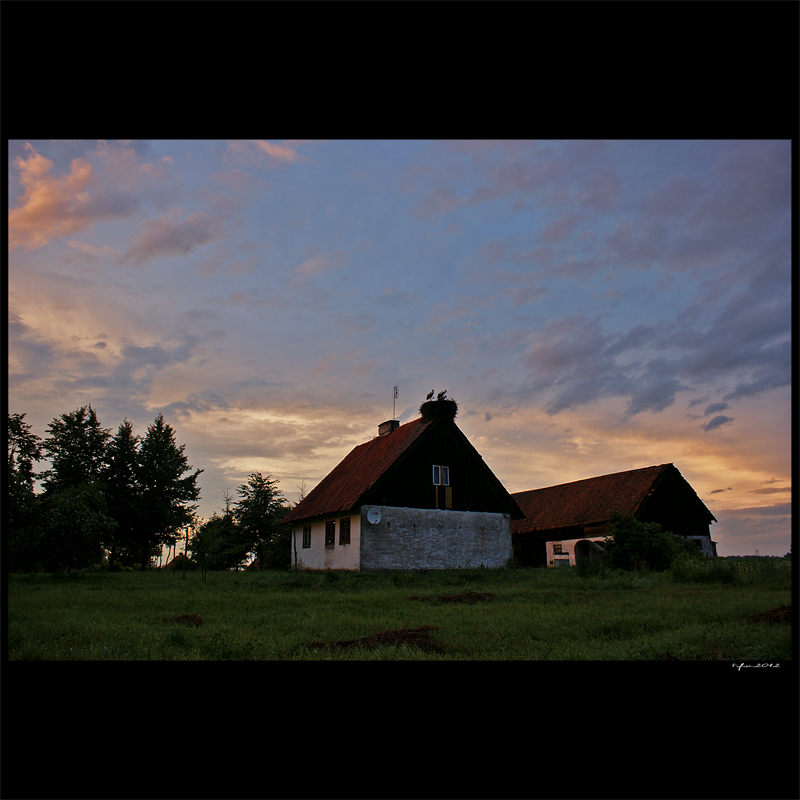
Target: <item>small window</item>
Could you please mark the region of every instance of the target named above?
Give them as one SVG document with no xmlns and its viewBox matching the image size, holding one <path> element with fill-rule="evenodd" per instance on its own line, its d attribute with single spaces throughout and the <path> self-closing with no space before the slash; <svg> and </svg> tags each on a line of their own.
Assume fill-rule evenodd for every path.
<svg viewBox="0 0 800 800">
<path fill-rule="evenodd" d="M 449 480 L 449 466 L 442 466 L 441 469 L 442 485 L 449 486 L 450 481 Z"/>
<path fill-rule="evenodd" d="M 340 520 L 339 543 L 341 545 L 346 544 L 350 544 L 350 518 L 345 518 Z"/>
<path fill-rule="evenodd" d="M 433 465 L 433 485 L 449 485 L 449 466 Z"/>
<path fill-rule="evenodd" d="M 311 526 L 303 526 L 302 544 L 302 548 L 311 548 Z"/>
<path fill-rule="evenodd" d="M 553 546 L 553 553 L 556 554 L 562 554 L 562 544 L 560 543 L 554 543 Z"/>
<path fill-rule="evenodd" d="M 335 545 L 335 521 L 327 521 L 325 529 L 325 546 L 330 546 Z"/>
</svg>

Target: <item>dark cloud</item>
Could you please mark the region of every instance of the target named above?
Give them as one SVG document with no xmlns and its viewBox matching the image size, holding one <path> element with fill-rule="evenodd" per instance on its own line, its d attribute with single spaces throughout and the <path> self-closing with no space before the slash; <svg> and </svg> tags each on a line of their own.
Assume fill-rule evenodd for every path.
<svg viewBox="0 0 800 800">
<path fill-rule="evenodd" d="M 630 417 L 645 411 L 661 411 L 673 404 L 677 392 L 691 387 L 682 384 L 672 361 L 660 358 L 624 365 L 617 361 L 616 356 L 633 348 L 642 346 L 652 340 L 653 332 L 645 326 L 639 326 L 626 334 L 606 336 L 598 323 L 579 314 L 544 325 L 530 349 L 525 362 L 532 375 L 531 384 L 525 389 L 537 391 L 555 390 L 555 397 L 544 408 L 551 415 L 609 396 L 629 397 L 624 417 Z"/>
<path fill-rule="evenodd" d="M 173 347 L 165 347 L 161 345 L 153 345 L 144 347 L 135 345 L 127 345 L 122 348 L 121 353 L 123 357 L 122 364 L 116 369 L 134 370 L 144 367 L 154 367 L 159 368 L 189 360 L 194 350 L 199 343 L 199 339 L 194 336 L 186 336 L 185 341 Z"/>
<path fill-rule="evenodd" d="M 705 425 L 701 427 L 704 432 L 709 432 L 718 428 L 723 425 L 734 421 L 734 418 L 729 417 L 722 415 L 720 415 L 715 417 Z"/>
<path fill-rule="evenodd" d="M 142 224 L 143 230 L 137 242 L 129 248 L 117 259 L 118 263 L 125 265 L 130 264 L 139 265 L 150 259 L 161 256 L 185 256 L 200 246 L 220 239 L 224 234 L 224 224 L 218 219 L 203 212 L 198 212 L 181 221 L 176 221 L 167 215 L 157 220 L 145 220 Z"/>
<path fill-rule="evenodd" d="M 726 410 L 729 406 L 729 404 L 724 402 L 710 404 L 705 410 L 703 416 L 708 416 L 712 414 Z"/>
</svg>

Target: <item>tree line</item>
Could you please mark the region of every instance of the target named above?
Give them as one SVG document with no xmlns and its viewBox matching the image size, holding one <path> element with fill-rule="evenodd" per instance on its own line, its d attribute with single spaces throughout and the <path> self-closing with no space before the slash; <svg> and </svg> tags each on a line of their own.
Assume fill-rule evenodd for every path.
<svg viewBox="0 0 800 800">
<path fill-rule="evenodd" d="M 6 567 L 9 571 L 71 571 L 104 562 L 112 570 L 125 566 L 146 569 L 151 560 L 186 536 L 190 558 L 184 557 L 186 563 L 206 570 L 239 567 L 255 553 L 262 568 L 289 568 L 289 534 L 280 521 L 289 509 L 275 481 L 255 472 L 237 490 L 240 499 L 222 516 L 215 514 L 208 520 L 198 521 L 195 501 L 201 497 L 196 478 L 204 471 L 188 464 L 183 445 L 177 446 L 174 429 L 159 414 L 143 436 L 134 435 L 132 423 L 126 418 L 114 434 L 101 425 L 91 404 L 54 418 L 44 439 L 33 434 L 24 414 L 8 414 L 5 521 Z M 37 463 L 48 458 L 51 467 L 37 472 Z"/>
</svg>

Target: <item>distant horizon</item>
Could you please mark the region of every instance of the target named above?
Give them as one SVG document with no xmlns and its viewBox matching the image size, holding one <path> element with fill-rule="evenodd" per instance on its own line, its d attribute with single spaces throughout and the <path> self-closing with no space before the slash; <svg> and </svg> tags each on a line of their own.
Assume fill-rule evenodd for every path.
<svg viewBox="0 0 800 800">
<path fill-rule="evenodd" d="M 8 142 L 9 324 L 9 413 L 21 413 L 42 439 L 51 420 L 91 402 L 103 427 L 115 431 L 126 417 L 140 436 L 161 412 L 194 469 L 201 469 L 199 514 L 207 519 L 254 472 L 272 476 L 290 503 L 312 489 L 354 447 L 368 440 L 392 414 L 402 423 L 413 419 L 431 389 L 459 401 L 457 424 L 510 493 L 664 463 L 673 463 L 718 520 L 710 529 L 720 555 L 755 552 L 784 556 L 791 544 L 791 149 L 790 140 L 544 141 L 330 140 L 15 140 Z"/>
</svg>

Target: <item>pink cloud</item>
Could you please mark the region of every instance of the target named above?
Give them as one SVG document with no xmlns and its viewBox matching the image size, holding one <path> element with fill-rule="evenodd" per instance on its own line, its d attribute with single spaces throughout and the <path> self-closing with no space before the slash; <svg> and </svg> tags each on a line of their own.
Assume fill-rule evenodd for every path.
<svg viewBox="0 0 800 800">
<path fill-rule="evenodd" d="M 86 190 L 93 174 L 92 166 L 87 160 L 78 158 L 72 161 L 70 174 L 59 178 L 51 175 L 52 161 L 35 152 L 34 148 L 29 144 L 25 147 L 31 152 L 27 160 L 19 157 L 14 162 L 20 174 L 20 183 L 25 189 L 20 206 L 9 211 L 8 220 L 9 244 L 10 250 L 22 245 L 28 250 L 46 245 L 52 237 L 73 234 L 90 226 L 93 221 L 92 215 L 87 212 L 88 195 Z"/>
</svg>

